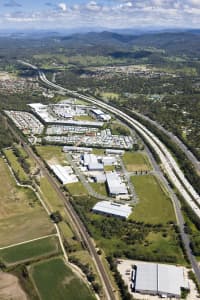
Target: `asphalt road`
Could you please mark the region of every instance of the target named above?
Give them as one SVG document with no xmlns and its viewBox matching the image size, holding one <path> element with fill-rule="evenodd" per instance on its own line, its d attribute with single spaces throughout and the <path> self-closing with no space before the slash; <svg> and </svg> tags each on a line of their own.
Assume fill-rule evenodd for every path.
<svg viewBox="0 0 200 300">
<path fill-rule="evenodd" d="M 177 144 L 194 166 L 198 174 L 199 173 L 200 175 L 200 162 L 194 155 L 180 139 L 175 135 L 167 130 L 163 127 L 157 122 L 153 120 L 146 116 L 142 115 L 142 114 L 135 111 L 133 111 L 134 113 L 143 119 L 148 121 L 150 123 L 157 127 L 158 129 L 164 133 L 169 137 L 170 137 L 173 142 Z M 130 112 L 132 112 L 131 109 Z"/>
</svg>

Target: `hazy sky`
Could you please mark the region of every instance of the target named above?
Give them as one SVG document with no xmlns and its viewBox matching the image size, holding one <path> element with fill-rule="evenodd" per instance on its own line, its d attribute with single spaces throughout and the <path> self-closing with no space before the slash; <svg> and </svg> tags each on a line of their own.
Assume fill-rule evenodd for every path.
<svg viewBox="0 0 200 300">
<path fill-rule="evenodd" d="M 0 0 L 0 29 L 13 28 L 53 29 L 62 28 L 70 29 L 75 28 L 96 28 L 100 27 L 109 28 L 138 28 L 151 27 L 155 28 L 159 27 L 163 28 L 186 27 L 200 28 L 200 0 L 114 0 L 98 0 L 94 1 L 86 0 L 45 0 Z"/>
</svg>

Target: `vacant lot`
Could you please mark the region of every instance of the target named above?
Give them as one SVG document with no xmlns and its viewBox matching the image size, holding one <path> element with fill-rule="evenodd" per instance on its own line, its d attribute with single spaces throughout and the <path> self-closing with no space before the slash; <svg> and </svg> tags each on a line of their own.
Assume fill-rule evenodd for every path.
<svg viewBox="0 0 200 300">
<path fill-rule="evenodd" d="M 67 184 L 66 187 L 69 192 L 72 196 L 78 196 L 87 195 L 88 193 L 86 189 L 82 183 L 81 182 L 77 182 L 75 183 Z"/>
<path fill-rule="evenodd" d="M 57 164 L 66 165 L 68 164 L 65 153 L 63 152 L 62 151 L 62 147 L 56 146 L 50 146 L 46 145 L 48 146 L 37 146 L 36 149 L 38 153 L 47 163 L 52 164 Z"/>
<path fill-rule="evenodd" d="M 94 191 L 95 191 L 99 194 L 101 195 L 108 196 L 106 185 L 105 183 L 92 183 L 90 184 Z"/>
<path fill-rule="evenodd" d="M 23 188 L 17 187 L 15 182 L 5 162 L 0 158 L 0 192 L 1 190 L 0 199 L 0 246 L 5 246 L 43 236 L 54 232 L 54 227 L 50 221 L 46 213 L 40 204 L 34 192 L 27 188 Z"/>
<path fill-rule="evenodd" d="M 30 270 L 33 280 L 36 285 L 42 300 L 64 300 L 68 299 L 81 300 L 94 300 L 95 298 L 93 297 L 91 292 L 81 280 L 65 265 L 64 261 L 60 258 L 57 258 L 49 260 L 33 265 Z"/>
<path fill-rule="evenodd" d="M 125 166 L 127 170 L 127 171 L 131 172 L 136 171 L 147 171 L 151 169 L 151 167 L 150 163 L 146 154 L 139 152 L 126 152 L 123 157 L 123 161 Z"/>
<path fill-rule="evenodd" d="M 58 253 L 59 249 L 58 237 L 51 237 L 43 239 L 24 244 L 9 248 L 2 250 L 0 250 L 0 255 L 1 259 L 5 264 L 9 264 L 20 263 L 27 260 L 31 260 L 35 258 L 48 256 L 49 255 Z"/>
<path fill-rule="evenodd" d="M 161 186 L 161 185 L 155 177 L 151 175 L 146 175 L 144 176 L 133 176 L 131 179 L 137 194 L 139 198 L 139 202 L 133 210 L 133 213 L 131 217 L 134 220 L 152 224 L 159 223 L 165 223 L 169 221 L 175 221 L 175 215 L 173 207 L 171 200 Z"/>
</svg>

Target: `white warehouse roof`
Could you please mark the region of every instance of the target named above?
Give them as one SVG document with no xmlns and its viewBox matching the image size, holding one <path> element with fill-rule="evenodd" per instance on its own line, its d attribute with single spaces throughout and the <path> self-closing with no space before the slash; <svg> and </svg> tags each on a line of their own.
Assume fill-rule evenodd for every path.
<svg viewBox="0 0 200 300">
<path fill-rule="evenodd" d="M 88 167 L 89 170 L 103 170 L 103 164 L 99 162 L 97 156 L 93 154 L 90 154 L 86 153 L 83 155 L 84 165 Z"/>
<path fill-rule="evenodd" d="M 181 297 L 181 287 L 188 288 L 188 282 L 185 280 L 183 267 L 174 266 L 172 265 L 152 263 L 145 263 L 139 262 L 135 264 L 137 268 L 136 272 L 135 291 L 146 294 L 163 295 L 170 297 Z"/>
<path fill-rule="evenodd" d="M 51 165 L 50 167 L 61 182 L 63 184 L 67 184 L 71 183 L 78 182 L 78 180 L 75 174 L 73 174 L 73 169 L 72 171 L 71 167 L 67 166 L 64 167 L 60 165 Z"/>
<path fill-rule="evenodd" d="M 94 206 L 92 210 L 95 212 L 100 213 L 106 214 L 118 217 L 124 218 L 128 218 L 132 211 L 132 209 L 130 206 L 116 203 L 111 202 L 107 201 L 103 201 L 99 202 Z"/>
<path fill-rule="evenodd" d="M 107 172 L 106 174 L 107 184 L 109 191 L 110 194 L 113 195 L 117 195 L 128 194 L 128 191 L 126 186 L 125 183 L 122 182 L 120 176 L 115 172 Z"/>
<path fill-rule="evenodd" d="M 158 293 L 161 294 L 165 294 L 180 295 L 181 293 L 180 288 L 183 287 L 187 287 L 185 284 L 183 269 L 182 267 L 178 267 L 170 265 L 166 265 L 158 264 Z"/>
<path fill-rule="evenodd" d="M 155 293 L 157 293 L 157 264 L 153 263 L 139 263 L 137 264 L 136 281 L 136 291 L 145 291 Z"/>
</svg>

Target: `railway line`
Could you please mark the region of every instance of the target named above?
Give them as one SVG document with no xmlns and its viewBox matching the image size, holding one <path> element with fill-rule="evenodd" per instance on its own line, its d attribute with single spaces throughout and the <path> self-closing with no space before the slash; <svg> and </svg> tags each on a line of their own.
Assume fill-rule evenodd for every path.
<svg viewBox="0 0 200 300">
<path fill-rule="evenodd" d="M 193 187 L 185 177 L 182 171 L 178 165 L 176 161 L 165 145 L 149 130 L 143 125 L 139 122 L 125 113 L 116 108 L 109 105 L 95 98 L 80 94 L 78 92 L 63 88 L 56 84 L 49 81 L 46 77 L 44 73 L 35 66 L 25 62 L 20 62 L 38 71 L 39 75 L 41 81 L 47 85 L 59 91 L 65 92 L 65 93 L 77 98 L 87 101 L 96 105 L 102 108 L 119 117 L 127 124 L 132 128 L 134 128 L 153 148 L 156 153 L 160 159 L 162 165 L 162 169 L 166 174 L 175 187 L 188 204 L 192 209 L 196 215 L 200 218 L 200 197 Z M 198 281 L 200 284 L 200 270 L 197 262 L 191 251 L 189 244 L 189 236 L 185 234 L 184 229 L 184 221 L 178 199 L 175 199 L 175 207 L 177 218 L 178 223 L 180 227 L 181 236 L 187 253 L 193 269 L 196 275 Z"/>
</svg>

